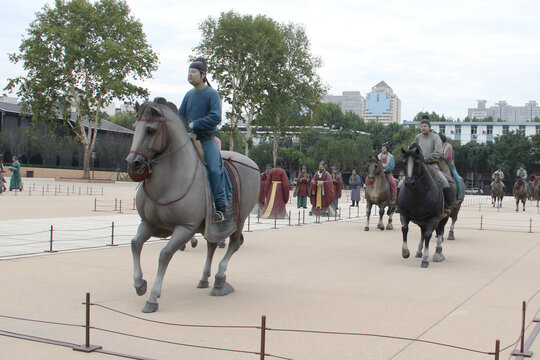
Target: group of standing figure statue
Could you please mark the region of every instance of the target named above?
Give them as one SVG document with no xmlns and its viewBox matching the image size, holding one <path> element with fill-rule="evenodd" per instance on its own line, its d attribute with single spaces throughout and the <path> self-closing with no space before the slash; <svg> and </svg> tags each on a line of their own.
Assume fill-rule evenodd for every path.
<svg viewBox="0 0 540 360">
<path fill-rule="evenodd" d="M 297 200 L 297 209 L 307 209 L 307 199 L 310 199 L 311 207 L 310 214 L 317 216 L 335 216 L 339 205 L 339 200 L 342 195 L 343 182 L 339 173 L 336 167 L 332 167 L 331 175 L 326 169 L 326 163 L 321 160 L 318 171 L 311 177 L 308 173 L 305 166 L 302 166 L 302 170 L 296 180 L 296 185 L 293 195 Z M 286 205 L 289 199 L 289 181 L 286 173 L 281 167 L 281 159 L 277 158 L 275 167 L 271 169 L 268 166 L 265 172 L 261 173 L 261 183 L 258 201 L 260 212 L 262 218 L 274 218 L 283 219 L 289 217 L 286 209 Z M 358 198 L 357 203 L 360 199 L 359 196 L 360 190 L 358 186 Z M 358 179 L 358 185 L 360 184 L 359 176 L 353 179 Z"/>
<path fill-rule="evenodd" d="M 157 310 L 165 273 L 172 256 L 199 232 L 207 240 L 207 256 L 197 288 L 208 288 L 213 258 L 218 244 L 229 237 L 227 250 L 219 264 L 211 295 L 222 296 L 234 291 L 225 274 L 231 257 L 244 242 L 243 231 L 244 223 L 256 204 L 261 215 L 268 218 L 288 216 L 286 206 L 289 200 L 289 180 L 278 158 L 274 167 L 261 174 L 256 164 L 246 156 L 230 151 L 221 151 L 219 142 L 215 137 L 217 126 L 221 121 L 221 101 L 218 94 L 208 83 L 206 59 L 198 58 L 188 68 L 188 81 L 193 87 L 185 96 L 179 108 L 162 97 L 137 107 L 137 119 L 131 148 L 126 160 L 130 177 L 141 183 L 136 192 L 136 205 L 141 221 L 131 244 L 133 260 L 133 279 L 136 293 L 141 296 L 147 292 L 147 282 L 143 277 L 140 258 L 144 243 L 151 237 L 170 238 L 160 253 L 156 277 L 142 312 L 153 312 Z M 386 207 L 390 216 L 399 211 L 403 239 L 402 256 L 408 258 L 407 240 L 408 226 L 411 221 L 421 228 L 420 242 L 416 256 L 422 258 L 422 268 L 429 265 L 429 242 L 434 230 L 437 235 L 437 246 L 433 261 L 443 261 L 442 246 L 444 227 L 450 217 L 452 222 L 448 239 L 453 239 L 453 228 L 464 196 L 463 184 L 456 171 L 453 161 L 453 149 L 444 136 L 431 134 L 429 117 L 422 117 L 421 132 L 407 150 L 403 150 L 403 168 L 398 185 L 392 175 L 395 164 L 390 142 L 383 144 L 379 155 L 370 159 L 365 185 L 357 172 L 353 170 L 350 180 L 352 206 L 359 206 L 361 188 L 365 187 L 367 222 L 365 230 L 369 230 L 369 214 L 374 203 L 379 206 L 381 219 Z M 312 214 L 334 216 L 342 193 L 343 182 L 337 168 L 328 173 L 325 162 L 321 160 L 318 170 L 311 177 L 304 166 L 298 176 L 294 193 L 298 208 L 307 209 L 309 197 Z M 15 161 L 11 171 L 16 173 Z"/>
</svg>

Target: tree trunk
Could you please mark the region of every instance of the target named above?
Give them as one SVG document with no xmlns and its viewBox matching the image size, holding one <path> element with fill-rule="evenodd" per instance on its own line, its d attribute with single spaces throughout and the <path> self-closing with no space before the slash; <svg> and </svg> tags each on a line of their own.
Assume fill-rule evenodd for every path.
<svg viewBox="0 0 540 360">
<path fill-rule="evenodd" d="M 276 127 L 273 134 L 273 147 L 272 151 L 273 159 L 273 167 L 277 166 L 276 165 L 276 160 L 277 156 L 279 139 L 280 135 L 280 129 L 279 125 L 280 121 L 279 114 L 276 119 Z"/>
<path fill-rule="evenodd" d="M 90 179 L 90 166 L 91 150 L 90 152 L 87 144 L 83 144 L 83 179 Z"/>
<path fill-rule="evenodd" d="M 254 114 L 254 108 L 251 108 L 248 114 L 246 121 L 246 132 L 245 136 L 244 155 L 248 157 L 249 149 L 249 140 L 251 139 L 252 135 L 252 125 L 251 125 Z"/>
</svg>

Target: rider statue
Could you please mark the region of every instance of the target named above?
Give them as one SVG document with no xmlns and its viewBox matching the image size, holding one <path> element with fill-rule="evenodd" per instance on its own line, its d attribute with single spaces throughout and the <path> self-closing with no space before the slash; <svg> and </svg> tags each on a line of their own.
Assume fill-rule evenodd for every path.
<svg viewBox="0 0 540 360">
<path fill-rule="evenodd" d="M 188 131 L 193 132 L 201 143 L 204 153 L 209 182 L 215 205 L 215 210 L 213 216 L 214 222 L 220 222 L 225 220 L 227 206 L 229 198 L 232 193 L 232 185 L 224 170 L 223 162 L 218 145 L 214 138 L 217 131 L 217 126 L 221 121 L 221 101 L 218 93 L 210 85 L 206 77 L 207 71 L 207 64 L 204 58 L 199 57 L 189 66 L 188 79 L 193 88 L 186 93 L 179 110 L 178 114 L 185 124 Z"/>
<path fill-rule="evenodd" d="M 393 203 L 396 201 L 397 191 L 397 186 L 392 171 L 394 170 L 395 164 L 394 156 L 390 153 L 390 149 L 391 143 L 389 142 L 384 142 L 381 147 L 381 151 L 378 155 L 378 159 L 379 159 L 383 167 L 385 175 L 388 180 L 391 190 L 392 196 L 391 200 Z"/>
<path fill-rule="evenodd" d="M 426 163 L 435 180 L 436 180 L 442 189 L 444 197 L 444 210 L 446 214 L 450 214 L 453 200 L 452 192 L 448 181 L 439 168 L 437 164 L 438 160 L 442 154 L 442 142 L 439 136 L 431 132 L 431 127 L 428 115 L 422 115 L 422 119 L 420 123 L 420 129 L 421 133 L 417 135 L 413 142 L 418 144 L 422 151 Z"/>
<path fill-rule="evenodd" d="M 527 193 L 529 190 L 528 177 L 527 172 L 524 168 L 524 165 L 521 165 L 519 169 L 518 169 L 516 173 L 516 177 L 521 177 L 523 180 L 527 189 Z M 517 179 L 513 187 L 516 189 L 518 188 L 517 181 Z"/>
<path fill-rule="evenodd" d="M 498 176 L 501 182 L 503 189 L 505 189 L 505 186 L 503 181 L 502 181 L 504 178 L 504 172 L 503 172 L 501 167 L 499 166 L 497 170 L 492 174 L 492 183 L 491 181 L 490 187 L 493 187 L 494 181 L 496 178 Z"/>
<path fill-rule="evenodd" d="M 461 179 L 458 174 L 455 166 L 454 157 L 453 146 L 447 141 L 447 137 L 444 134 L 440 133 L 439 136 L 442 142 L 442 148 L 443 152 L 442 154 L 447 161 L 453 178 L 456 184 L 457 194 L 457 199 L 461 199 L 463 191 Z"/>
</svg>

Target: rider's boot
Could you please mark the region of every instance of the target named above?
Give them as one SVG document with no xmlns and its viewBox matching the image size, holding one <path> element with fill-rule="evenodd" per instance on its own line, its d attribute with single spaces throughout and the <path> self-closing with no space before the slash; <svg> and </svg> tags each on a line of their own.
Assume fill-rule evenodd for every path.
<svg viewBox="0 0 540 360">
<path fill-rule="evenodd" d="M 213 219 L 215 223 L 222 222 L 225 220 L 226 216 L 226 209 L 225 207 L 221 207 L 216 209 L 213 215 Z"/>
<path fill-rule="evenodd" d="M 444 210 L 446 214 L 450 214 L 451 212 L 451 208 L 453 204 L 453 198 L 452 193 L 450 188 L 443 188 L 444 202 Z"/>
</svg>

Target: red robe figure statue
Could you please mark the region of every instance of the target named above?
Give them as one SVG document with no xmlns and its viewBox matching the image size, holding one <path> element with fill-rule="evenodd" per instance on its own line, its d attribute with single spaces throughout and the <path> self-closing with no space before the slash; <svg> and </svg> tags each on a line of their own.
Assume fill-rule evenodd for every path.
<svg viewBox="0 0 540 360">
<path fill-rule="evenodd" d="M 338 204 L 339 198 L 341 198 L 342 193 L 342 189 L 343 183 L 340 175 L 335 167 L 333 167 L 332 170 L 332 179 L 334 186 L 334 196 L 333 205 L 334 209 L 338 209 Z"/>
<path fill-rule="evenodd" d="M 318 172 L 313 175 L 310 185 L 310 201 L 312 205 L 312 214 L 318 216 L 322 215 L 328 211 L 328 207 L 333 203 L 335 196 L 334 187 L 331 175 L 325 169 L 325 165 L 324 161 L 321 161 Z"/>
<path fill-rule="evenodd" d="M 310 181 L 311 181 L 310 177 L 307 173 L 305 165 L 302 168 L 302 172 L 298 175 L 297 180 L 296 187 L 294 193 L 295 196 L 297 196 L 297 208 L 307 208 L 307 197 L 309 193 Z"/>
<path fill-rule="evenodd" d="M 286 206 L 289 200 L 289 181 L 286 172 L 280 167 L 281 163 L 279 157 L 276 161 L 276 167 L 270 170 L 267 177 L 264 190 L 265 203 L 262 212 L 262 218 L 278 218 L 282 219 L 288 217 Z"/>
</svg>

